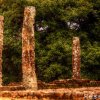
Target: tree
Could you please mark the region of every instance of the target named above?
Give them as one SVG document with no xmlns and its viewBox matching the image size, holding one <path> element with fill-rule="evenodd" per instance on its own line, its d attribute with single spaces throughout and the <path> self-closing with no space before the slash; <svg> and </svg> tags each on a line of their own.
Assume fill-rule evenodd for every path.
<svg viewBox="0 0 100 100">
<path fill-rule="evenodd" d="M 52 80 L 62 78 L 70 78 L 71 76 L 71 66 L 72 68 L 71 62 L 72 64 L 71 59 L 72 37 L 75 36 L 79 36 L 81 40 L 82 58 L 82 62 L 81 73 L 83 78 L 99 79 L 100 75 L 99 61 L 100 57 L 99 46 L 99 42 L 100 34 L 99 36 L 100 28 L 99 21 L 100 21 L 99 17 L 100 17 L 99 11 L 100 3 L 98 0 L 95 2 L 92 0 L 71 0 L 73 1 L 67 0 L 54 0 L 56 1 L 48 0 L 43 0 L 45 1 L 39 0 L 35 2 L 34 0 L 32 5 L 36 6 L 37 10 L 36 23 L 37 28 L 36 29 L 37 33 L 36 34 L 36 59 L 38 71 L 40 71 L 38 75 L 41 80 L 51 81 Z M 92 74 L 94 74 L 94 77 L 91 77 Z M 96 51 L 95 52 L 95 53 L 92 52 Z M 42 30 L 40 29 L 43 28 Z M 60 73 L 59 71 L 60 68 Z"/>
<path fill-rule="evenodd" d="M 25 5 L 25 1 L 23 0 L 15 0 L 17 1 L 11 0 L 3 0 L 1 4 L 0 5 L 0 14 L 4 16 L 5 20 L 4 18 L 4 42 L 3 59 L 3 77 L 4 83 L 9 83 L 11 81 L 20 81 L 21 79 L 20 75 L 21 69 L 21 28 L 23 20 L 23 13 Z"/>
<path fill-rule="evenodd" d="M 23 14 L 24 7 L 29 5 L 31 6 L 35 6 L 37 14 L 36 17 L 35 29 L 36 47 L 35 51 L 36 53 L 36 66 L 38 79 L 48 82 L 56 79 L 67 78 L 71 78 L 72 68 L 72 37 L 76 36 L 80 37 L 81 43 L 82 58 L 81 73 L 82 77 L 99 80 L 100 78 L 100 66 L 99 68 L 100 62 L 100 51 L 99 53 L 100 46 L 99 42 L 100 34 L 99 35 L 100 29 L 100 10 L 99 12 L 100 6 L 100 0 L 95 0 L 97 1 L 91 0 L 33 0 L 29 1 L 19 0 L 14 1 L 12 0 L 5 0 L 1 3 L 0 10 L 0 14 L 3 14 L 5 17 L 5 37 L 4 56 L 3 54 L 4 59 L 4 73 L 7 73 L 8 67 L 10 71 L 14 66 L 15 68 L 10 75 L 14 74 L 14 79 L 11 78 L 11 80 L 17 80 L 17 78 L 15 78 L 18 74 L 18 69 L 21 63 L 21 34 L 20 36 L 22 26 Z M 17 72 L 15 75 L 15 70 Z M 93 75 L 95 77 L 90 77 Z M 7 68 L 5 68 L 6 65 Z"/>
</svg>

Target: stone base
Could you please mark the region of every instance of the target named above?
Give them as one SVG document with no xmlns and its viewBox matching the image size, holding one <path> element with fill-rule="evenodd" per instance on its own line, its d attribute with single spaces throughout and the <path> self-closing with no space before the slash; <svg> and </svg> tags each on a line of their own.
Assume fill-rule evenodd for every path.
<svg viewBox="0 0 100 100">
<path fill-rule="evenodd" d="M 3 99 L 0 99 L 1 100 L 100 100 L 100 87 L 92 87 L 88 88 L 75 88 L 77 89 L 72 88 L 68 89 L 69 88 L 64 89 L 66 88 L 60 89 L 46 89 L 34 91 L 33 90 L 19 91 L 0 91 L 0 97 Z M 94 98 L 96 99 L 93 99 Z"/>
<path fill-rule="evenodd" d="M 0 100 L 100 100 L 100 81 L 83 80 L 77 80 L 67 79 L 65 80 L 56 80 L 52 82 L 48 83 L 42 82 L 43 81 L 38 81 L 38 87 L 40 87 L 40 90 L 38 90 L 34 91 L 33 89 L 29 90 L 25 90 L 25 88 L 22 84 L 18 83 L 19 84 L 15 83 L 12 83 L 7 86 L 4 86 L 0 87 Z M 99 86 L 98 87 L 89 87 L 86 85 L 90 85 L 91 83 L 94 86 L 95 84 Z M 80 88 L 75 88 L 78 87 L 81 86 Z M 83 82 L 83 86 L 82 84 Z M 80 84 L 82 85 L 79 85 Z M 43 89 L 44 88 L 46 89 Z"/>
<path fill-rule="evenodd" d="M 0 89 L 0 91 L 16 91 L 17 89 L 17 91 L 21 90 L 25 90 L 25 87 L 21 86 L 1 86 Z"/>
<path fill-rule="evenodd" d="M 43 81 L 38 81 L 38 88 L 41 89 L 52 89 L 65 88 L 75 88 L 88 87 L 100 87 L 100 81 L 89 80 L 83 79 L 74 80 L 72 79 L 62 79 L 60 80 L 56 80 L 52 82 L 48 83 L 42 82 Z"/>
</svg>

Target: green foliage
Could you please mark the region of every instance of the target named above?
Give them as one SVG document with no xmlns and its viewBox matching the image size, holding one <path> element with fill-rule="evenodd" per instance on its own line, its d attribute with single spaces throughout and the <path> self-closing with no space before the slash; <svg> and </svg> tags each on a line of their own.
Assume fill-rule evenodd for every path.
<svg viewBox="0 0 100 100">
<path fill-rule="evenodd" d="M 36 26 L 37 24 L 41 27 L 49 26 L 48 27 L 46 31 L 41 31 L 36 33 L 36 62 L 39 73 L 38 77 L 42 80 L 50 81 L 51 80 L 62 78 L 69 78 L 71 77 L 72 63 L 71 57 L 72 37 L 75 36 L 79 36 L 81 41 L 81 45 L 82 63 L 81 71 L 82 77 L 99 80 L 100 74 L 100 66 L 99 68 L 100 63 L 99 58 L 100 60 L 99 47 L 99 40 L 100 36 L 99 34 L 100 30 L 99 20 L 100 22 L 99 16 L 100 18 L 99 7 L 100 3 L 98 0 L 95 2 L 91 0 L 65 0 L 57 0 L 53 1 L 51 0 L 47 0 L 41 1 L 43 0 L 37 0 L 35 3 L 35 0 L 33 0 L 33 4 L 32 5 L 36 6 L 37 10 L 36 22 Z M 78 27 L 76 25 L 76 28 L 71 28 L 71 26 L 68 26 L 67 22 L 73 23 L 77 23 Z M 61 72 L 58 71 L 60 68 L 61 66 Z M 92 78 L 91 76 L 94 74 L 94 75 Z M 57 71 L 58 72 L 60 73 L 58 75 Z M 51 67 L 53 66 L 54 68 Z M 41 46 L 40 44 L 41 42 Z"/>
<path fill-rule="evenodd" d="M 21 29 L 23 18 L 23 13 L 25 5 L 25 1 L 21 0 L 15 0 L 17 1 L 11 0 L 3 0 L 1 4 L 0 5 L 0 14 L 3 15 L 5 20 L 4 21 L 4 42 L 3 59 L 3 73 L 4 83 L 9 83 L 11 81 L 17 81 L 21 80 L 21 53 Z"/>
<path fill-rule="evenodd" d="M 31 6 L 35 6 L 36 8 L 36 19 L 35 28 L 36 48 L 35 50 L 36 54 L 36 66 L 38 79 L 48 82 L 48 81 L 52 81 L 56 79 L 67 78 L 71 78 L 72 70 L 72 39 L 73 36 L 79 36 L 81 41 L 81 52 L 82 60 L 81 71 L 82 77 L 99 80 L 100 78 L 100 66 L 99 68 L 100 62 L 100 47 L 99 43 L 100 35 L 100 0 L 47 0 L 17 0 L 3 0 L 0 4 L 0 14 L 4 16 L 5 18 L 5 32 L 3 58 L 4 59 L 3 64 L 3 69 L 5 82 L 8 83 L 10 79 L 10 81 L 17 81 L 21 79 L 16 77 L 17 76 L 20 76 L 19 72 L 21 64 L 21 31 L 23 19 L 23 15 L 24 7 L 29 5 Z M 15 78 L 10 78 L 14 74 Z"/>
<path fill-rule="evenodd" d="M 82 66 L 82 70 L 84 77 L 89 77 L 87 78 L 93 79 L 100 80 L 100 66 L 99 68 L 100 64 L 100 47 L 99 47 L 96 45 L 92 46 L 86 50 L 88 51 L 86 53 L 85 50 L 87 49 L 83 49 L 82 56 L 82 64 L 85 64 L 83 65 Z"/>
</svg>

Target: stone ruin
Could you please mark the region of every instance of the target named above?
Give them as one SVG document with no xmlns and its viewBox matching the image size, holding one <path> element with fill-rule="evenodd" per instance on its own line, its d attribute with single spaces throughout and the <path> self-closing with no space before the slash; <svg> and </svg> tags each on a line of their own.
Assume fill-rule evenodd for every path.
<svg viewBox="0 0 100 100">
<path fill-rule="evenodd" d="M 4 17 L 2 16 L 0 16 L 0 86 L 2 86 L 2 56 L 3 44 L 3 30 L 4 22 L 3 24 Z"/>
<path fill-rule="evenodd" d="M 36 12 L 35 7 L 34 7 L 28 6 L 30 7 L 26 7 L 24 11 L 24 18 L 22 32 L 22 74 L 23 74 L 22 78 L 23 86 L 24 84 L 25 88 L 30 89 L 37 90 L 38 86 L 37 88 L 37 80 L 35 70 L 35 53 L 34 48 L 35 50 L 35 45 L 34 28 L 35 18 Z M 77 37 L 73 37 L 72 54 L 72 64 L 73 72 L 72 79 L 80 79 L 80 45 L 79 38 Z M 0 84 L 2 87 L 2 57 L 3 41 L 3 20 L 4 20 L 3 16 L 0 16 L 0 45 L 1 43 L 0 48 Z"/>
<path fill-rule="evenodd" d="M 34 28 L 35 18 L 36 12 L 34 7 L 28 6 L 30 7 L 26 7 L 24 13 L 24 18 L 22 32 L 22 74 L 23 72 L 22 81 L 23 86 L 2 86 L 2 59 L 3 41 L 3 25 L 4 17 L 2 16 L 0 16 L 0 100 L 100 100 L 100 89 L 99 87 L 83 88 L 78 88 L 76 89 L 63 87 L 62 90 L 59 86 L 62 85 L 71 85 L 72 83 L 72 86 L 75 85 L 75 82 L 77 86 L 79 82 L 79 85 L 85 82 L 85 83 L 87 82 L 86 86 L 89 82 L 94 84 L 95 83 L 97 84 L 97 82 L 86 80 L 77 81 L 77 80 L 81 78 L 80 73 L 81 62 L 80 59 L 80 42 L 78 37 L 73 37 L 72 50 L 72 80 L 59 80 L 49 84 L 42 84 L 46 86 L 46 89 L 46 90 L 42 88 L 42 90 L 37 90 L 39 86 L 38 82 L 37 81 L 35 70 L 35 53 L 34 51 L 35 47 Z M 54 90 L 50 87 L 54 86 Z M 47 89 L 49 86 L 50 88 L 51 89 Z M 97 99 L 92 99 L 95 97 Z M 57 89 L 56 86 L 57 86 L 59 87 Z M 99 85 L 100 83 L 100 82 L 98 82 Z M 74 79 L 75 81 L 73 81 Z M 26 90 L 27 88 L 27 92 Z M 21 91 L 18 91 L 19 90 Z"/>
<path fill-rule="evenodd" d="M 22 67 L 23 79 L 23 83 L 26 88 L 30 88 L 36 90 L 37 90 L 37 80 L 35 70 L 35 50 L 34 52 L 35 47 L 35 43 L 34 32 L 34 28 L 33 28 L 35 20 L 34 21 L 35 14 L 36 12 L 34 7 L 26 7 L 24 13 L 24 18 L 22 32 Z"/>
<path fill-rule="evenodd" d="M 73 37 L 72 51 L 72 63 L 73 73 L 72 78 L 75 79 L 80 79 L 80 69 L 81 65 L 80 56 L 80 42 L 78 37 Z"/>
</svg>

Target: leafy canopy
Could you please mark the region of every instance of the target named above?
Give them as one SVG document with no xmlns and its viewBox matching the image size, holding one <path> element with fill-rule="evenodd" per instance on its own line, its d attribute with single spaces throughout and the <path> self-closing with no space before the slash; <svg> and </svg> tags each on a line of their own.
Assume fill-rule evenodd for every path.
<svg viewBox="0 0 100 100">
<path fill-rule="evenodd" d="M 24 7 L 29 5 L 31 6 L 35 6 L 36 8 L 36 21 L 35 26 L 36 50 L 35 48 L 36 56 L 36 66 L 38 79 L 48 82 L 48 81 L 52 81 L 56 79 L 67 78 L 71 78 L 72 72 L 72 36 L 76 36 L 80 37 L 81 45 L 81 72 L 82 78 L 87 78 L 99 80 L 100 78 L 100 46 L 99 42 L 100 36 L 100 4 L 100 0 L 47 0 L 15 0 L 17 1 L 11 0 L 3 0 L 0 4 L 0 14 L 4 16 L 5 16 L 5 31 L 4 36 L 5 34 L 4 43 L 4 50 L 3 57 L 4 61 L 3 62 L 4 76 L 5 82 L 14 81 L 20 79 L 16 76 L 18 75 L 20 76 L 19 70 L 21 70 L 21 31 L 23 19 L 23 15 Z M 9 76 L 13 76 L 14 77 L 9 77 Z"/>
</svg>

